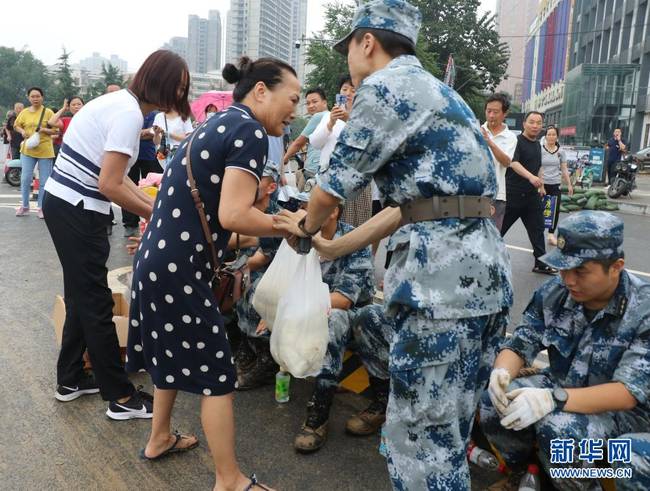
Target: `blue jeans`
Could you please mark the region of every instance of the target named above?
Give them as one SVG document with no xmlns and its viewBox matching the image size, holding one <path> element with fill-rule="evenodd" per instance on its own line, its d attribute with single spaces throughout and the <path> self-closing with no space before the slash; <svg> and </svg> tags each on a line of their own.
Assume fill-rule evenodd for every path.
<svg viewBox="0 0 650 491">
<path fill-rule="evenodd" d="M 44 189 L 45 184 L 51 173 L 53 165 L 53 158 L 37 158 L 21 154 L 20 158 L 22 167 L 21 176 L 21 186 L 22 206 L 29 209 L 29 199 L 34 170 L 37 164 L 39 165 L 39 182 L 38 207 L 42 208 Z"/>
</svg>

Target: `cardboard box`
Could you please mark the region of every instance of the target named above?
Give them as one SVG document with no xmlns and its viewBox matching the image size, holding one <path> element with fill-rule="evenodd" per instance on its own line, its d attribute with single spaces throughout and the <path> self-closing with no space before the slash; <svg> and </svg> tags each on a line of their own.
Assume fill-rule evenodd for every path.
<svg viewBox="0 0 650 491">
<path fill-rule="evenodd" d="M 113 321 L 115 324 L 120 347 L 124 349 L 127 345 L 128 335 L 129 309 L 129 303 L 122 293 L 113 293 L 114 308 L 113 309 Z M 57 295 L 55 301 L 52 314 L 52 318 L 57 344 L 61 345 L 63 326 L 65 321 L 66 311 L 64 300 L 62 296 Z"/>
</svg>

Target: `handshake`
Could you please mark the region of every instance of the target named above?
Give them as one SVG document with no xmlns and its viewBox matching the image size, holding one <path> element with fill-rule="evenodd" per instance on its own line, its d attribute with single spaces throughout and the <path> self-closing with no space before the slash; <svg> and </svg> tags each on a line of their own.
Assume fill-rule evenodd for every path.
<svg viewBox="0 0 650 491">
<path fill-rule="evenodd" d="M 488 390 L 488 394 L 493 405 L 502 418 L 500 422 L 503 427 L 517 431 L 522 430 L 535 423 L 553 411 L 557 406 L 552 394 L 552 389 L 538 388 L 521 388 L 506 392 L 511 380 L 511 374 L 504 368 L 496 368 L 491 372 Z"/>
</svg>

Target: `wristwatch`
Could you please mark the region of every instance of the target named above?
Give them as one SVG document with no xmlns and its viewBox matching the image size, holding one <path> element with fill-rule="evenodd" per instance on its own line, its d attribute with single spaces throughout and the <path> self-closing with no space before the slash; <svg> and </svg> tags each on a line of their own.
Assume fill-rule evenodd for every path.
<svg viewBox="0 0 650 491">
<path fill-rule="evenodd" d="M 299 228 L 303 233 L 309 237 L 312 237 L 317 234 L 320 230 L 320 228 L 313 232 L 306 231 L 305 224 L 307 216 L 306 214 L 298 223 Z"/>
<path fill-rule="evenodd" d="M 568 400 L 568 393 L 564 388 L 560 387 L 555 387 L 552 391 L 552 395 L 554 400 L 556 404 L 556 409 L 563 410 Z"/>
</svg>

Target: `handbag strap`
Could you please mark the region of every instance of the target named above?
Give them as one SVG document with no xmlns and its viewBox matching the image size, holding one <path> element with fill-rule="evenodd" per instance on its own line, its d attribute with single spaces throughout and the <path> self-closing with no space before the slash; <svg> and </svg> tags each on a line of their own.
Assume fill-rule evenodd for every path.
<svg viewBox="0 0 650 491">
<path fill-rule="evenodd" d="M 43 106 L 43 107 L 35 133 L 37 133 L 40 131 L 41 127 L 45 112 L 45 106 Z"/>
</svg>

